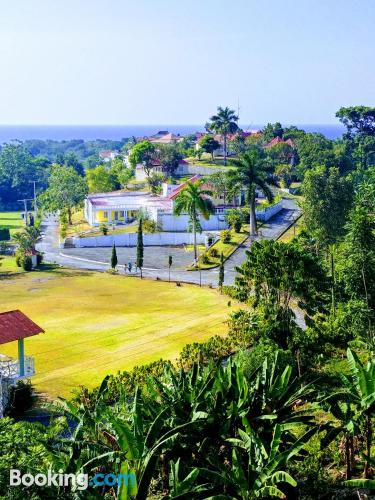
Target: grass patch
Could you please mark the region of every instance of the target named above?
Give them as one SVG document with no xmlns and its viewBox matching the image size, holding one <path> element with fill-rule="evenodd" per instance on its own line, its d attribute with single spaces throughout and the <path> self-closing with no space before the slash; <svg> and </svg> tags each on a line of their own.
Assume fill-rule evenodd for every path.
<svg viewBox="0 0 375 500">
<path fill-rule="evenodd" d="M 210 261 L 206 263 L 199 262 L 199 269 L 209 269 L 218 266 L 220 262 L 220 256 L 222 252 L 225 259 L 229 258 L 232 253 L 248 238 L 249 234 L 248 228 L 245 225 L 243 230 L 239 233 L 237 233 L 233 230 L 231 230 L 231 239 L 230 243 L 224 243 L 220 240 L 214 243 L 211 247 L 216 249 L 218 253 L 218 257 L 212 257 L 206 252 Z M 195 266 L 191 266 L 188 270 L 196 270 Z"/>
<path fill-rule="evenodd" d="M 301 232 L 303 225 L 303 215 L 298 219 L 297 219 L 295 223 L 287 229 L 287 231 L 283 233 L 277 241 L 280 242 L 286 243 L 290 241 Z"/>
<path fill-rule="evenodd" d="M 45 333 L 25 340 L 25 354 L 35 356 L 37 374 L 32 380 L 38 390 L 53 397 L 60 395 L 66 396 L 81 384 L 91 387 L 98 385 L 107 373 L 115 373 L 119 370 L 128 370 L 137 365 L 147 363 L 160 358 L 175 359 L 185 344 L 205 340 L 214 335 L 226 333 L 227 299 L 214 290 L 184 284 L 180 287 L 167 283 L 92 272 L 50 267 L 43 271 L 3 275 L 0 297 L 3 311 L 19 308 L 45 329 Z M 1 345 L 0 353 L 17 356 L 17 343 Z"/>
<path fill-rule="evenodd" d="M 12 237 L 14 233 L 22 229 L 25 225 L 24 221 L 21 218 L 20 212 L 0 212 L 0 227 L 3 228 L 8 228 L 10 232 L 11 237 Z"/>
</svg>

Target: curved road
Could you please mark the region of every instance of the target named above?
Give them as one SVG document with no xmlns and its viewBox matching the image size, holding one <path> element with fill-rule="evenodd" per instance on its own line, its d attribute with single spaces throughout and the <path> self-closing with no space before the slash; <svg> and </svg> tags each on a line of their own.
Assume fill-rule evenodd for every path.
<svg viewBox="0 0 375 500">
<path fill-rule="evenodd" d="M 105 271 L 109 269 L 109 263 L 98 260 L 90 260 L 85 258 L 69 255 L 69 250 L 59 249 L 58 220 L 53 216 L 49 216 L 44 219 L 41 227 L 43 234 L 42 241 L 37 245 L 40 251 L 44 252 L 46 261 L 57 263 L 64 266 L 90 270 Z M 254 239 L 277 239 L 294 221 L 300 214 L 300 210 L 294 200 L 290 199 L 283 199 L 283 205 L 284 209 L 272 218 L 264 225 L 260 228 L 259 235 Z M 218 281 L 218 268 L 214 269 L 202 271 L 195 271 L 173 270 L 172 267 L 171 278 L 173 281 L 177 281 L 216 286 Z M 229 285 L 234 283 L 235 275 L 235 268 L 243 263 L 246 257 L 245 251 L 251 246 L 252 242 L 249 237 L 242 246 L 240 246 L 225 263 L 225 284 Z M 159 278 L 163 280 L 168 280 L 168 269 L 148 269 L 144 268 L 142 276 L 153 279 Z M 132 276 L 137 276 L 134 272 Z"/>
</svg>

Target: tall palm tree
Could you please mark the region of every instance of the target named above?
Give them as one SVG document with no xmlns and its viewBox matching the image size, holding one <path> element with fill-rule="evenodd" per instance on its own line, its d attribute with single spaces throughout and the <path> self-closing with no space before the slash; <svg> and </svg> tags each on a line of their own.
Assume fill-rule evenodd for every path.
<svg viewBox="0 0 375 500">
<path fill-rule="evenodd" d="M 250 215 L 250 236 L 257 236 L 256 209 L 256 189 L 261 190 L 270 203 L 274 197 L 269 185 L 276 185 L 271 176 L 272 170 L 272 166 L 267 163 L 266 160 L 262 159 L 257 151 L 251 151 L 243 154 L 237 160 L 233 160 L 233 164 L 238 168 L 228 173 L 234 185 L 238 185 L 246 189 L 246 201 L 249 207 Z"/>
<path fill-rule="evenodd" d="M 208 130 L 215 132 L 221 135 L 223 138 L 224 164 L 227 165 L 227 140 L 228 134 L 232 134 L 238 131 L 239 128 L 237 123 L 238 121 L 238 117 L 233 110 L 228 107 L 223 108 L 219 106 L 217 110 L 217 114 L 212 116 L 209 123 L 206 126 Z"/>
<path fill-rule="evenodd" d="M 203 181 L 199 181 L 195 183 L 187 182 L 185 187 L 180 192 L 177 196 L 174 203 L 173 211 L 175 215 L 181 215 L 181 213 L 185 212 L 189 215 L 190 227 L 194 236 L 194 256 L 195 264 L 197 261 L 197 250 L 196 235 L 197 231 L 201 232 L 201 228 L 199 220 L 199 215 L 201 215 L 208 221 L 210 214 L 214 213 L 214 206 L 209 196 L 212 196 L 212 191 L 202 188 Z"/>
</svg>

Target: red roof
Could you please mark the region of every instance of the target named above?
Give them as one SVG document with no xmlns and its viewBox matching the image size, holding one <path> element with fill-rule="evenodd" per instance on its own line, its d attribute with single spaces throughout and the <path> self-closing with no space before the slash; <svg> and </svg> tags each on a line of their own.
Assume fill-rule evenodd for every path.
<svg viewBox="0 0 375 500">
<path fill-rule="evenodd" d="M 170 193 L 169 198 L 171 200 L 172 200 L 186 187 L 187 183 L 187 182 L 195 184 L 194 183 L 198 181 L 199 181 L 200 177 L 199 175 L 194 175 L 196 176 L 191 177 L 188 181 L 181 184 L 173 191 Z"/>
<path fill-rule="evenodd" d="M 0 344 L 3 344 L 36 335 L 45 331 L 19 310 L 14 310 L 0 313 Z"/>
</svg>

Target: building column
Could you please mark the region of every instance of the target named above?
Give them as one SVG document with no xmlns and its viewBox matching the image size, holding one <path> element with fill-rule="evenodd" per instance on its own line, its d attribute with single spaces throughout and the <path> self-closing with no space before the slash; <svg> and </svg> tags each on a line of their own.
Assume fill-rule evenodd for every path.
<svg viewBox="0 0 375 500">
<path fill-rule="evenodd" d="M 18 342 L 18 351 L 19 369 L 19 373 L 22 378 L 25 374 L 25 364 L 24 345 L 24 339 L 19 339 Z"/>
</svg>

